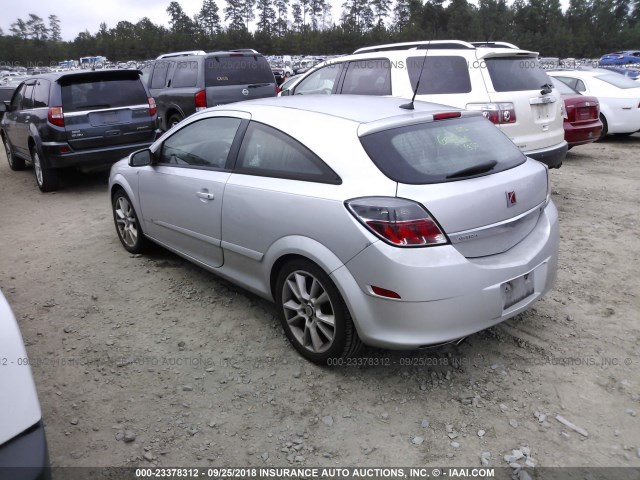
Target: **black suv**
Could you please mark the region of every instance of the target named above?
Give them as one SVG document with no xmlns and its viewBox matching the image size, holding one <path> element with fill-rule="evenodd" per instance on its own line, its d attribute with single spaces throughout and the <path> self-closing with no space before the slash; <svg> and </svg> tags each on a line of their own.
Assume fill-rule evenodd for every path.
<svg viewBox="0 0 640 480">
<path fill-rule="evenodd" d="M 269 64 L 262 55 L 254 51 L 223 51 L 191 55 L 166 54 L 153 61 L 148 62 L 142 69 L 144 80 L 151 94 L 156 101 L 158 110 L 158 122 L 161 129 L 167 130 L 189 115 L 208 107 L 245 100 L 277 96 L 277 84 Z"/>
<path fill-rule="evenodd" d="M 38 187 L 44 192 L 55 190 L 58 185 L 58 170 L 67 167 L 91 168 L 109 165 L 135 151 L 149 146 L 155 138 L 156 116 L 155 102 L 141 80 L 141 72 L 137 70 L 103 70 L 99 71 L 81 71 L 38 75 L 21 82 L 10 100 L 0 104 L 0 110 L 5 112 L 0 127 L 0 132 L 10 167 L 14 170 L 24 169 L 27 163 L 33 164 Z"/>
</svg>

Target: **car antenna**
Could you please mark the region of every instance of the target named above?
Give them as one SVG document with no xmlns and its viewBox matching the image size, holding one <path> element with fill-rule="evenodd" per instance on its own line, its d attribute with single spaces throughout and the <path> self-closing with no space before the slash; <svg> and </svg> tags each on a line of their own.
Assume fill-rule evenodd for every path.
<svg viewBox="0 0 640 480">
<path fill-rule="evenodd" d="M 428 45 L 427 47 L 420 72 L 413 94 L 412 98 L 410 103 L 408 103 L 400 105 L 400 108 L 410 110 L 414 110 L 414 101 L 420 84 L 420 80 L 422 76 L 426 60 L 428 53 Z"/>
</svg>

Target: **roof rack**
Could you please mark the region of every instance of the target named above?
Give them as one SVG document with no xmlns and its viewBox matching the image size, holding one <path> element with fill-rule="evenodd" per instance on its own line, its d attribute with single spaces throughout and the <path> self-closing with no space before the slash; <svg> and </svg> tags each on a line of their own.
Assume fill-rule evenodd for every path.
<svg viewBox="0 0 640 480">
<path fill-rule="evenodd" d="M 352 53 L 360 53 L 379 52 L 397 50 L 408 50 L 413 49 L 417 50 L 428 49 L 475 49 L 476 47 L 472 44 L 464 41 L 454 40 L 435 40 L 431 41 L 403 42 L 400 43 L 387 44 L 376 46 L 359 48 Z"/>
<path fill-rule="evenodd" d="M 520 49 L 516 45 L 506 42 L 500 42 L 487 41 L 483 42 L 469 42 L 476 47 L 493 48 L 499 48 Z"/>
<path fill-rule="evenodd" d="M 176 57 L 194 55 L 206 55 L 206 52 L 202 50 L 194 50 L 192 51 L 188 51 L 174 52 L 160 55 L 155 59 L 160 59 Z"/>
</svg>

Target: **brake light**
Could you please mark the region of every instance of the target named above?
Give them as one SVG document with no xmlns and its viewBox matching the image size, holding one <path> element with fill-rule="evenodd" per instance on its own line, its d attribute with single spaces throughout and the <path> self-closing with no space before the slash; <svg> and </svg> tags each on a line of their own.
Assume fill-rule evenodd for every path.
<svg viewBox="0 0 640 480">
<path fill-rule="evenodd" d="M 438 113 L 433 115 L 433 120 L 440 120 L 453 118 L 457 118 L 461 117 L 461 112 L 441 112 L 443 113 Z"/>
<path fill-rule="evenodd" d="M 150 116 L 154 116 L 156 114 L 157 110 L 157 108 L 155 100 L 153 97 L 148 97 L 149 110 L 149 114 Z"/>
<path fill-rule="evenodd" d="M 366 197 L 346 201 L 345 205 L 355 218 L 377 236 L 386 242 L 398 247 L 417 247 L 447 244 L 447 238 L 430 214 L 419 204 L 410 200 L 392 197 Z"/>
<path fill-rule="evenodd" d="M 194 96 L 195 107 L 196 111 L 199 111 L 207 108 L 206 90 L 199 90 Z"/>
<path fill-rule="evenodd" d="M 504 102 L 500 103 L 469 104 L 465 107 L 470 110 L 481 111 L 485 117 L 495 124 L 510 124 L 516 122 L 516 114 L 514 104 L 510 102 Z"/>
<path fill-rule="evenodd" d="M 63 107 L 57 107 L 49 107 L 48 112 L 48 122 L 53 125 L 60 127 L 65 127 Z"/>
<path fill-rule="evenodd" d="M 281 91 L 281 90 L 280 86 L 276 84 L 275 88 L 276 92 L 276 95 L 280 93 Z"/>
</svg>

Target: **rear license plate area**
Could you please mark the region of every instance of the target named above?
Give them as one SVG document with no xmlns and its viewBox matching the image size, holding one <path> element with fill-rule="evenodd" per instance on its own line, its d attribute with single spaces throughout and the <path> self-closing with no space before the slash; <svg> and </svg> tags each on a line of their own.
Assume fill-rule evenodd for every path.
<svg viewBox="0 0 640 480">
<path fill-rule="evenodd" d="M 118 123 L 119 119 L 119 117 L 118 112 L 114 111 L 110 111 L 112 112 L 103 112 L 101 115 L 101 119 L 103 124 L 109 124 Z"/>
<path fill-rule="evenodd" d="M 503 311 L 534 294 L 534 287 L 533 272 L 529 272 L 529 273 L 504 283 L 501 285 L 501 289 L 503 297 Z"/>
</svg>

